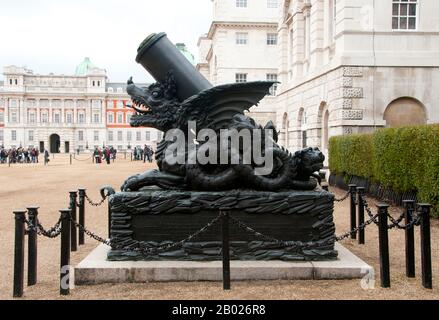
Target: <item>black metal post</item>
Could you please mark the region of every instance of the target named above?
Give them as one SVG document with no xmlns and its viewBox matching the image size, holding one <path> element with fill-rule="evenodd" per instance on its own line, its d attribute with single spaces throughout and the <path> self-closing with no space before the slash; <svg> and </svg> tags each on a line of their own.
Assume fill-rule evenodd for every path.
<svg viewBox="0 0 439 320">
<path fill-rule="evenodd" d="M 358 226 L 360 226 L 365 223 L 364 222 L 365 215 L 364 210 L 364 204 L 363 197 L 365 193 L 365 188 L 363 187 L 357 187 L 358 207 Z M 363 228 L 359 230 L 358 244 L 365 244 L 365 229 Z"/>
<path fill-rule="evenodd" d="M 79 188 L 78 190 L 79 198 L 78 202 L 79 206 L 79 224 L 85 227 L 85 201 L 86 189 L 84 188 Z M 85 237 L 83 229 L 79 229 L 79 245 L 84 245 L 85 243 Z"/>
<path fill-rule="evenodd" d="M 76 206 L 77 200 L 77 191 L 71 191 L 69 192 L 70 196 L 70 204 L 71 214 L 72 220 L 77 221 L 76 208 L 78 207 Z M 75 225 L 71 223 L 71 237 L 70 235 L 71 241 L 71 251 L 77 251 L 77 229 Z"/>
<path fill-rule="evenodd" d="M 381 287 L 386 288 L 390 287 L 390 267 L 389 256 L 388 233 L 388 210 L 389 204 L 379 204 L 377 205 L 379 216 L 379 225 L 378 223 L 379 231 L 379 247 L 380 265 L 380 269 Z"/>
<path fill-rule="evenodd" d="M 34 230 L 29 230 L 28 237 L 28 286 L 36 285 L 37 281 L 37 232 Z M 33 226 L 37 226 L 38 222 L 38 212 L 39 206 L 27 207 L 28 213 L 28 220 Z"/>
<path fill-rule="evenodd" d="M 110 199 L 109 196 L 107 202 L 108 218 L 108 238 L 111 239 L 111 210 Z"/>
<path fill-rule="evenodd" d="M 350 214 L 351 230 L 355 229 L 357 227 L 356 220 L 356 190 L 357 186 L 355 184 L 351 184 L 349 185 L 350 195 Z M 352 232 L 351 235 L 351 239 L 356 239 L 356 232 Z"/>
<path fill-rule="evenodd" d="M 420 228 L 421 248 L 421 261 L 422 279 L 422 283 L 423 287 L 428 289 L 432 289 L 432 275 L 431 252 L 430 225 L 430 212 L 431 204 L 418 204 L 421 208 L 421 224 Z"/>
<path fill-rule="evenodd" d="M 71 223 L 70 219 L 71 209 L 66 209 L 64 210 L 60 210 L 61 216 L 61 243 L 60 266 L 60 295 L 68 295 L 70 291 L 69 289 L 70 283 L 69 285 L 70 269 L 69 271 L 70 263 L 70 247 L 71 243 L 70 238 L 71 234 Z"/>
<path fill-rule="evenodd" d="M 14 257 L 14 267 L 13 290 L 13 297 L 23 297 L 24 277 L 24 250 L 25 222 L 25 218 L 26 210 L 18 210 L 13 212 L 15 217 L 15 234 Z"/>
<path fill-rule="evenodd" d="M 72 165 L 72 154 L 70 154 L 70 165 Z"/>
<path fill-rule="evenodd" d="M 329 187 L 328 183 L 324 182 L 322 182 L 321 186 L 323 190 L 327 191 L 328 193 L 329 191 Z"/>
<path fill-rule="evenodd" d="M 133 153 L 131 151 L 130 155 L 131 159 L 131 163 L 133 160 Z"/>
<path fill-rule="evenodd" d="M 414 233 L 414 225 L 410 228 L 405 229 L 405 245 L 406 267 L 406 276 L 410 278 L 415 278 L 415 256 Z M 404 213 L 405 215 L 405 224 L 408 225 L 412 221 L 414 212 L 415 202 L 414 200 L 403 200 L 403 204 L 405 209 Z"/>
<path fill-rule="evenodd" d="M 220 212 L 222 213 L 222 245 L 223 267 L 223 289 L 226 290 L 230 290 L 230 255 L 229 232 L 229 211 Z"/>
</svg>

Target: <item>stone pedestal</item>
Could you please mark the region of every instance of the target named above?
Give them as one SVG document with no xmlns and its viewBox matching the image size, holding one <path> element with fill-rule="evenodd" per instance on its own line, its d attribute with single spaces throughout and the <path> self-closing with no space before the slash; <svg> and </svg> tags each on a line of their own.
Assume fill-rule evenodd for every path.
<svg viewBox="0 0 439 320">
<path fill-rule="evenodd" d="M 140 192 L 122 192 L 112 195 L 110 199 L 111 221 L 111 236 L 113 242 L 126 246 L 136 247 L 140 240 L 143 247 L 155 248 L 171 242 L 178 242 L 195 233 L 219 215 L 220 211 L 229 211 L 230 216 L 242 222 L 259 233 L 288 243 L 278 243 L 241 228 L 235 223 L 230 222 L 230 256 L 232 260 L 263 260 L 308 261 L 333 260 L 337 258 L 337 252 L 334 248 L 333 195 L 324 191 L 300 191 L 264 192 L 248 190 L 238 190 L 215 192 L 173 191 L 157 189 L 147 189 Z M 144 254 L 122 250 L 111 250 L 106 258 L 111 261 L 160 260 L 203 261 L 221 260 L 221 226 L 220 222 L 213 225 L 203 233 L 180 246 L 169 251 L 152 254 Z"/>
</svg>

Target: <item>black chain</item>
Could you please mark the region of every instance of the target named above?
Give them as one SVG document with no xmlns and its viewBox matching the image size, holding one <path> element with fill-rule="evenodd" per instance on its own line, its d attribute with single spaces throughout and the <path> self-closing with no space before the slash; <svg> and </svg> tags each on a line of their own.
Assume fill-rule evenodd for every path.
<svg viewBox="0 0 439 320">
<path fill-rule="evenodd" d="M 400 217 L 401 218 L 395 219 L 392 216 L 388 215 L 389 218 L 392 223 L 389 227 L 389 229 L 395 228 L 403 230 L 409 229 L 413 227 L 414 226 L 418 226 L 420 222 L 421 218 L 421 216 L 419 214 L 415 215 L 410 214 L 410 218 L 409 216 L 410 222 L 405 225 L 400 225 L 400 223 L 403 219 L 405 215 L 403 212 Z"/>
<path fill-rule="evenodd" d="M 335 198 L 334 201 L 339 202 L 341 202 L 347 199 L 351 193 L 351 192 L 349 189 L 346 194 L 341 198 Z"/>
<path fill-rule="evenodd" d="M 87 161 L 91 160 L 93 156 L 88 157 L 90 158 L 84 159 L 79 159 L 73 158 L 74 160 L 79 161 Z"/>
<path fill-rule="evenodd" d="M 165 252 L 178 247 L 182 247 L 185 243 L 190 241 L 201 234 L 205 232 L 209 229 L 219 221 L 223 213 L 221 213 L 202 228 L 193 234 L 182 240 L 177 242 L 169 243 L 156 247 L 152 247 L 144 242 L 140 241 L 132 241 L 129 247 L 124 246 L 117 244 L 117 239 L 105 239 L 86 229 L 86 228 L 75 221 L 70 216 L 70 221 L 78 228 L 91 238 L 101 243 L 105 244 L 109 246 L 113 249 L 131 252 L 139 252 L 145 255 L 156 254 L 161 252 Z M 137 247 L 132 248 L 133 245 L 136 245 Z"/>
<path fill-rule="evenodd" d="M 27 228 L 26 232 L 28 235 L 30 231 L 35 231 L 38 235 L 53 239 L 54 238 L 58 237 L 61 233 L 61 216 L 54 226 L 47 230 L 38 222 L 36 226 L 31 222 L 27 219 L 24 220 L 27 225 L 28 225 L 28 230 Z"/>
<path fill-rule="evenodd" d="M 357 227 L 350 231 L 346 232 L 339 236 L 336 236 L 336 240 L 337 242 L 343 240 L 347 238 L 352 234 L 356 234 L 359 231 L 364 229 L 373 222 L 375 222 L 376 218 L 378 217 L 378 213 L 374 215 L 369 219 Z"/>
<path fill-rule="evenodd" d="M 85 197 L 87 201 L 88 201 L 90 205 L 97 207 L 102 205 L 104 203 L 108 196 L 107 195 L 105 196 L 104 197 L 100 202 L 94 202 L 89 198 L 87 194 L 85 194 Z"/>
<path fill-rule="evenodd" d="M 320 242 L 315 242 L 287 241 L 280 240 L 270 236 L 265 235 L 255 230 L 247 225 L 243 222 L 232 217 L 229 217 L 230 220 L 241 229 L 245 231 L 254 235 L 255 237 L 260 238 L 265 241 L 275 243 L 280 246 L 286 248 L 296 247 L 304 249 L 312 248 L 312 247 L 324 245 L 326 243 Z M 333 238 L 329 238 L 326 242 L 333 242 Z"/>
</svg>

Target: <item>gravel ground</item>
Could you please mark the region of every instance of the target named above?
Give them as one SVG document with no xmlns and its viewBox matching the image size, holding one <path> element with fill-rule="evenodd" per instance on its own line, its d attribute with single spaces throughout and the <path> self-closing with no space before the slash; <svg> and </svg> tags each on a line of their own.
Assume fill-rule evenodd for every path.
<svg viewBox="0 0 439 320">
<path fill-rule="evenodd" d="M 83 286 L 73 288 L 69 297 L 60 297 L 58 293 L 59 261 L 59 239 L 52 240 L 39 237 L 38 252 L 38 285 L 31 287 L 25 287 L 24 299 L 339 299 L 357 299 L 361 300 L 378 299 L 439 299 L 439 221 L 433 220 L 432 228 L 433 290 L 424 289 L 421 284 L 420 272 L 419 229 L 416 230 L 416 264 L 417 278 L 408 280 L 405 276 L 404 243 L 404 231 L 393 230 L 389 232 L 391 258 L 391 288 L 383 289 L 379 287 L 379 270 L 377 228 L 372 225 L 367 228 L 366 237 L 366 245 L 358 245 L 354 240 L 345 240 L 341 243 L 376 269 L 375 289 L 363 290 L 359 280 L 301 281 L 256 281 L 232 282 L 232 290 L 228 292 L 223 291 L 221 282 L 195 282 L 130 284 Z M 0 243 L 0 299 L 12 299 L 13 238 L 14 222 L 12 211 L 32 205 L 40 205 L 40 220 L 44 226 L 52 226 L 58 219 L 58 210 L 68 206 L 68 191 L 83 187 L 88 188 L 88 195 L 95 201 L 99 200 L 99 188 L 104 185 L 111 185 L 118 189 L 125 178 L 153 166 L 119 158 L 114 165 L 95 165 L 88 161 L 75 161 L 70 167 L 68 156 L 57 154 L 46 168 L 42 164 L 28 165 L 0 166 Z M 99 208 L 86 206 L 86 225 L 98 234 L 106 235 L 107 229 L 106 205 Z M 335 220 L 338 234 L 349 230 L 349 200 L 335 204 Z M 98 244 L 93 240 L 86 238 L 86 245 L 81 247 L 79 251 L 72 253 L 72 264 L 77 264 Z M 391 212 L 395 217 L 400 212 L 401 208 L 392 208 Z M 345 191 L 331 189 L 340 198 Z M 81 159 L 88 158 L 82 154 Z"/>
</svg>

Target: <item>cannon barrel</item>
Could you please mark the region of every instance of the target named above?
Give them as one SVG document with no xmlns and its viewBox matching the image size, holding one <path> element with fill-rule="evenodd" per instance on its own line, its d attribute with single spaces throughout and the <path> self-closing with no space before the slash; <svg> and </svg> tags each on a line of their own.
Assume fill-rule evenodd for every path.
<svg viewBox="0 0 439 320">
<path fill-rule="evenodd" d="M 141 44 L 138 49 L 138 53 L 136 58 L 136 62 L 140 63 L 154 78 L 157 82 L 165 82 L 168 72 L 172 71 L 177 84 L 177 95 L 180 101 L 182 101 L 192 96 L 212 87 L 211 83 L 200 74 L 194 67 L 175 46 L 167 37 L 165 33 L 153 33 L 146 38 Z"/>
</svg>

